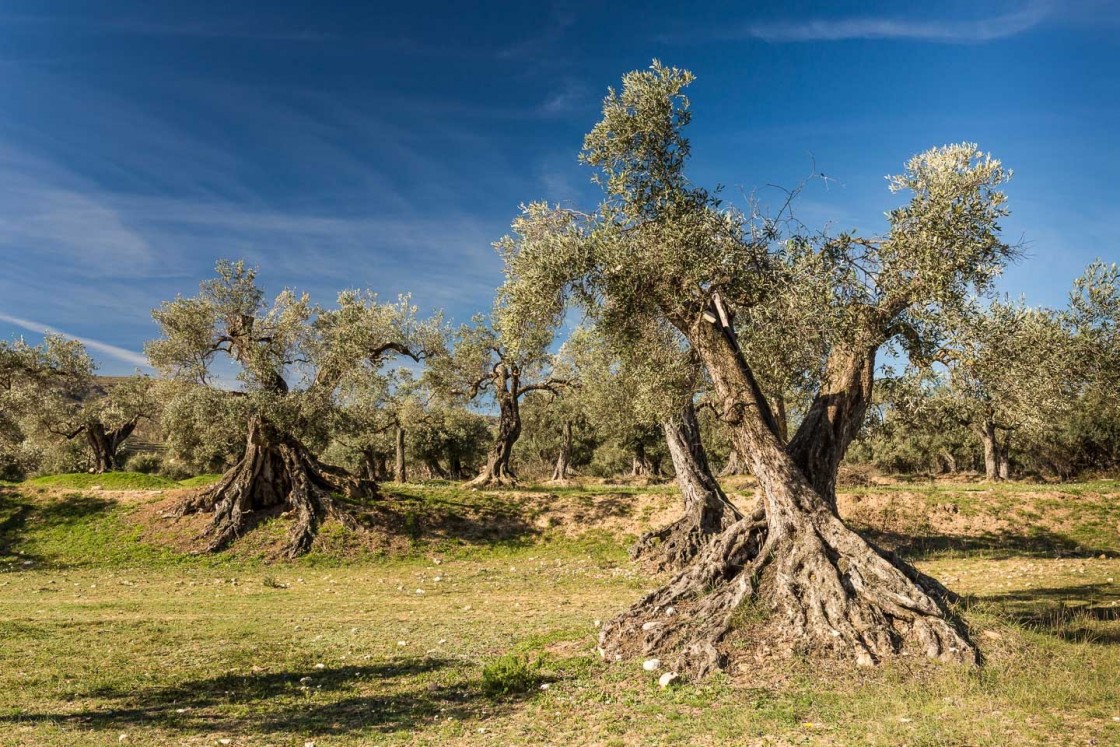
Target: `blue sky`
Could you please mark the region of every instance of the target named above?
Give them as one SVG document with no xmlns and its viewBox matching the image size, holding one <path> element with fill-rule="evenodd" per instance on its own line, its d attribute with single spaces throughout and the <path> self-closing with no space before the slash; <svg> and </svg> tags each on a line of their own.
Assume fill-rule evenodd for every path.
<svg viewBox="0 0 1120 747">
<path fill-rule="evenodd" d="M 520 203 L 538 199 L 592 205 L 597 194 L 575 157 L 607 86 L 654 58 L 695 71 L 692 179 L 725 186 L 726 200 L 743 204 L 753 191 L 765 202 L 780 199 L 770 184 L 794 186 L 815 170 L 831 178 L 810 183 L 797 210 L 805 222 L 870 232 L 883 228 L 882 212 L 895 204 L 883 180 L 913 154 L 945 142 L 976 141 L 1015 171 L 1006 236 L 1024 242 L 1029 256 L 1007 273 L 1001 287 L 1034 303 L 1061 305 L 1073 279 L 1093 257 L 1120 260 L 1112 224 L 1120 220 L 1115 194 L 1120 175 L 1120 4 L 1100 0 L 928 3 L 758 2 L 688 4 L 599 2 L 478 3 L 268 2 L 0 1 L 0 336 L 36 335 L 46 326 L 85 339 L 109 374 L 133 370 L 144 341 L 156 335 L 149 310 L 177 293 L 193 294 L 218 257 L 243 257 L 258 265 L 269 293 L 291 285 L 328 304 L 341 287 L 368 287 L 388 296 L 409 290 L 424 309 L 444 308 L 455 321 L 488 309 L 501 267 L 489 244 L 503 234 Z"/>
</svg>

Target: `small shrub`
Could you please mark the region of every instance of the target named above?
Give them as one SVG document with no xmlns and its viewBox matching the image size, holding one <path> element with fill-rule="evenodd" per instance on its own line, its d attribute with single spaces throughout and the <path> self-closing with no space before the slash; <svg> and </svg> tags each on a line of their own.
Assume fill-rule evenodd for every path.
<svg viewBox="0 0 1120 747">
<path fill-rule="evenodd" d="M 482 672 L 482 689 L 491 698 L 504 698 L 534 690 L 540 684 L 542 663 L 541 659 L 531 660 L 525 656 L 509 654 L 501 657 L 484 666 Z"/>
<path fill-rule="evenodd" d="M 163 460 L 158 454 L 147 452 L 140 452 L 133 455 L 127 460 L 126 467 L 127 471 L 135 472 L 145 474 L 154 474 L 160 472 Z"/>
</svg>

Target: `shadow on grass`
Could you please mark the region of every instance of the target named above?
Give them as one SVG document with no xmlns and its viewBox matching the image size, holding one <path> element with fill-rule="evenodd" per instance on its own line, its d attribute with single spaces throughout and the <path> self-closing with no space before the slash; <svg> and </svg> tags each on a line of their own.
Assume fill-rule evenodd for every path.
<svg viewBox="0 0 1120 747">
<path fill-rule="evenodd" d="M 209 733 L 226 730 L 243 734 L 277 733 L 316 736 L 348 734 L 362 731 L 391 732 L 403 730 L 415 731 L 452 717 L 459 721 L 480 716 L 493 717 L 518 706 L 518 698 L 486 699 L 478 685 L 462 673 L 449 684 L 439 683 L 424 676 L 462 665 L 454 660 L 419 658 L 372 665 L 223 676 L 183 682 L 173 686 L 143 690 L 104 688 L 89 695 L 104 702 L 98 708 L 70 713 L 23 713 L 0 717 L 0 724 L 67 723 L 97 728 L 151 727 L 189 733 Z M 533 697 L 531 691 L 520 698 Z"/>
<path fill-rule="evenodd" d="M 1098 548 L 1087 547 L 1066 536 L 1038 529 L 1025 534 L 995 533 L 972 536 L 937 534 L 918 532 L 911 534 L 859 527 L 861 533 L 877 545 L 890 549 L 908 560 L 921 560 L 947 556 L 962 557 L 979 557 L 996 560 L 1017 557 L 1094 557 L 1111 551 Z"/>
<path fill-rule="evenodd" d="M 999 615 L 1025 628 L 1054 636 L 1073 643 L 1091 643 L 1103 645 L 1120 645 L 1120 617 L 1120 586 L 1109 583 L 1095 583 L 1063 587 L 1022 589 L 1005 593 L 972 596 L 967 599 L 969 604 L 982 603 L 996 607 Z"/>
<path fill-rule="evenodd" d="M 43 562 L 49 562 L 51 558 L 37 556 L 26 549 L 28 535 L 36 531 L 53 529 L 79 523 L 91 516 L 108 510 L 114 503 L 110 500 L 73 493 L 50 500 L 31 500 L 13 488 L 0 487 L 0 561 L 14 566 L 9 570 L 19 570 Z"/>
</svg>

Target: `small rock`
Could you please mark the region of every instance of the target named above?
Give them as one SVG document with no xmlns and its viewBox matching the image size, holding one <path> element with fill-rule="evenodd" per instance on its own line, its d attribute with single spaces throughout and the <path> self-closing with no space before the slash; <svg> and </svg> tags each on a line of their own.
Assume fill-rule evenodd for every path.
<svg viewBox="0 0 1120 747">
<path fill-rule="evenodd" d="M 403 647 L 407 645 L 406 641 L 400 640 L 397 643 L 398 647 Z"/>
<path fill-rule="evenodd" d="M 679 679 L 679 675 L 674 672 L 666 672 L 659 677 L 658 683 L 661 688 L 667 688 Z"/>
<path fill-rule="evenodd" d="M 318 663 L 314 665 L 314 668 L 319 669 L 325 669 L 325 664 L 323 663 Z"/>
<path fill-rule="evenodd" d="M 217 740 L 217 742 L 222 745 L 228 745 L 232 744 L 232 739 L 228 738 L 221 738 Z"/>
<path fill-rule="evenodd" d="M 601 620 L 597 619 L 593 621 L 593 627 L 597 629 L 602 626 L 601 625 Z"/>
<path fill-rule="evenodd" d="M 665 610 L 665 614 L 668 616 L 672 616 L 676 614 L 676 610 L 675 607 L 669 607 Z"/>
<path fill-rule="evenodd" d="M 305 747 L 315 747 L 315 742 L 313 741 L 305 741 L 304 746 Z"/>
<path fill-rule="evenodd" d="M 414 591 L 417 595 L 421 595 L 426 594 L 424 590 L 420 588 L 418 588 Z"/>
<path fill-rule="evenodd" d="M 539 687 L 540 690 L 544 691 L 550 689 L 550 684 L 548 683 L 542 683 Z"/>
<path fill-rule="evenodd" d="M 121 733 L 118 737 L 118 742 L 120 743 L 124 743 L 128 741 L 128 735 L 125 733 Z"/>
<path fill-rule="evenodd" d="M 647 631 L 659 626 L 661 623 L 657 621 L 650 621 L 642 624 L 642 630 Z"/>
<path fill-rule="evenodd" d="M 868 652 L 861 652 L 857 658 L 857 666 L 864 667 L 869 667 L 874 666 L 874 660 Z"/>
<path fill-rule="evenodd" d="M 902 723 L 911 723 L 913 719 L 906 717 L 900 717 L 899 720 Z"/>
<path fill-rule="evenodd" d="M 644 661 L 642 666 L 645 671 L 654 671 L 660 668 L 661 664 L 660 659 L 653 658 Z"/>
</svg>

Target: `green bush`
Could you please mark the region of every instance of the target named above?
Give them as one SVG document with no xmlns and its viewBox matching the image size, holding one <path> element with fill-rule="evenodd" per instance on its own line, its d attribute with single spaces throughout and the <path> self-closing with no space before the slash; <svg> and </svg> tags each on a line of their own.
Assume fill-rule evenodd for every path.
<svg viewBox="0 0 1120 747">
<path fill-rule="evenodd" d="M 525 656 L 509 654 L 501 657 L 484 666 L 482 672 L 482 689 L 491 698 L 503 698 L 531 691 L 537 688 L 541 680 L 541 671 L 542 663 L 541 659 L 531 660 Z"/>
<path fill-rule="evenodd" d="M 125 469 L 128 471 L 145 474 L 154 474 L 160 472 L 163 461 L 159 454 L 148 452 L 140 452 L 130 456 L 125 465 Z"/>
</svg>

